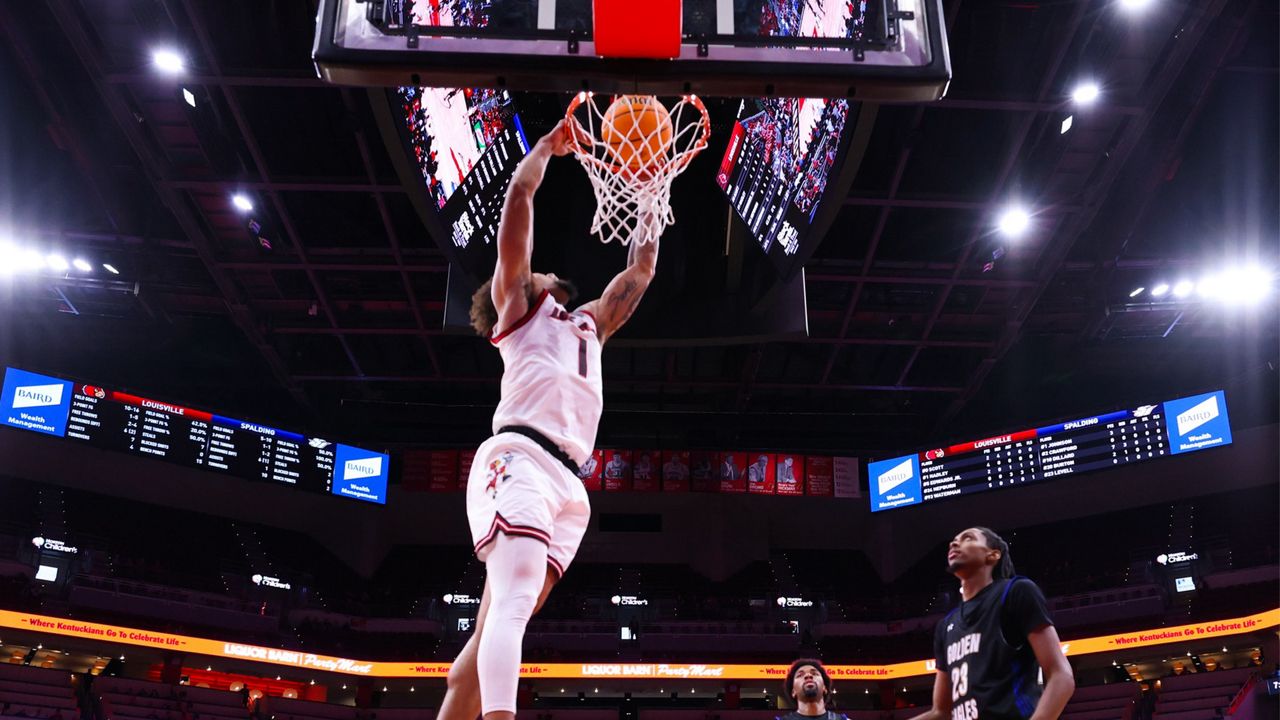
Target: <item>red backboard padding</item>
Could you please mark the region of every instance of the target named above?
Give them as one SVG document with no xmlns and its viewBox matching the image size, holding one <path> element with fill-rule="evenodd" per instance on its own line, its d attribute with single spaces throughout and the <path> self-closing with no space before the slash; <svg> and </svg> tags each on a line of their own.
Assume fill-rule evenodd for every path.
<svg viewBox="0 0 1280 720">
<path fill-rule="evenodd" d="M 679 56 L 682 31 L 682 0 L 593 0 L 594 41 L 596 54 L 602 57 L 625 58 L 671 59 Z"/>
</svg>

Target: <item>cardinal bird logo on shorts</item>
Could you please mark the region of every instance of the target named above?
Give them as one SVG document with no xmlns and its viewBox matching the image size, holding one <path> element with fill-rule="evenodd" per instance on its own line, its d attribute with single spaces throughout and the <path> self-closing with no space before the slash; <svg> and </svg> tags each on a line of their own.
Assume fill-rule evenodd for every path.
<svg viewBox="0 0 1280 720">
<path fill-rule="evenodd" d="M 512 453 L 505 453 L 489 463 L 485 491 L 491 498 L 496 499 L 499 481 L 504 482 L 511 478 L 507 472 L 508 466 L 512 458 Z"/>
</svg>

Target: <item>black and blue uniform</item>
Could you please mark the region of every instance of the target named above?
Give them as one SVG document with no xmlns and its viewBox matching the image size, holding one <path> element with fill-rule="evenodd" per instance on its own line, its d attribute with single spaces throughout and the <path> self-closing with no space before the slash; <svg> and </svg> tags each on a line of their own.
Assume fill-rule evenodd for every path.
<svg viewBox="0 0 1280 720">
<path fill-rule="evenodd" d="M 1024 720 L 1032 715 L 1040 696 L 1039 667 L 1027 638 L 1029 633 L 1052 624 L 1042 591 L 1025 576 L 995 581 L 947 615 L 936 627 L 934 646 L 937 669 L 948 673 L 951 682 L 952 720 Z"/>
</svg>

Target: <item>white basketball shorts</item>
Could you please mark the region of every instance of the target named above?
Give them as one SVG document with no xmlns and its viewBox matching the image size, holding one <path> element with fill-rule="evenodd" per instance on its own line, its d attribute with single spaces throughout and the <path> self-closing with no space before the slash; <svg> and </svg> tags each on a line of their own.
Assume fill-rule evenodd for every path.
<svg viewBox="0 0 1280 720">
<path fill-rule="evenodd" d="M 582 481 L 531 439 L 517 433 L 500 433 L 488 439 L 478 448 L 467 482 L 467 514 L 476 556 L 484 562 L 498 533 L 537 538 L 548 545 L 548 563 L 557 576 L 562 576 L 574 558 L 589 523 L 590 503 Z"/>
</svg>

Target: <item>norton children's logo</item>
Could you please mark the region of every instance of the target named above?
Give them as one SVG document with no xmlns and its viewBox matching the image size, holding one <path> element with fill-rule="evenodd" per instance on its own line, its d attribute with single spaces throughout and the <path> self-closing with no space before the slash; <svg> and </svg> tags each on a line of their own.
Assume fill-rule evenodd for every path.
<svg viewBox="0 0 1280 720">
<path fill-rule="evenodd" d="M 1184 435 L 1219 417 L 1220 413 L 1218 398 L 1214 395 L 1177 415 L 1176 419 L 1179 436 Z"/>
<path fill-rule="evenodd" d="M 380 476 L 382 472 L 382 457 L 369 457 L 349 460 L 345 462 L 343 476 L 345 480 L 350 480 Z"/>
<path fill-rule="evenodd" d="M 883 495 L 913 478 L 913 463 L 910 457 L 903 462 L 878 476 L 877 480 L 878 488 L 878 494 Z"/>
<path fill-rule="evenodd" d="M 43 407 L 60 405 L 62 401 L 64 384 L 49 384 L 44 385 L 20 386 L 16 387 L 12 407 L 14 408 Z"/>
</svg>

